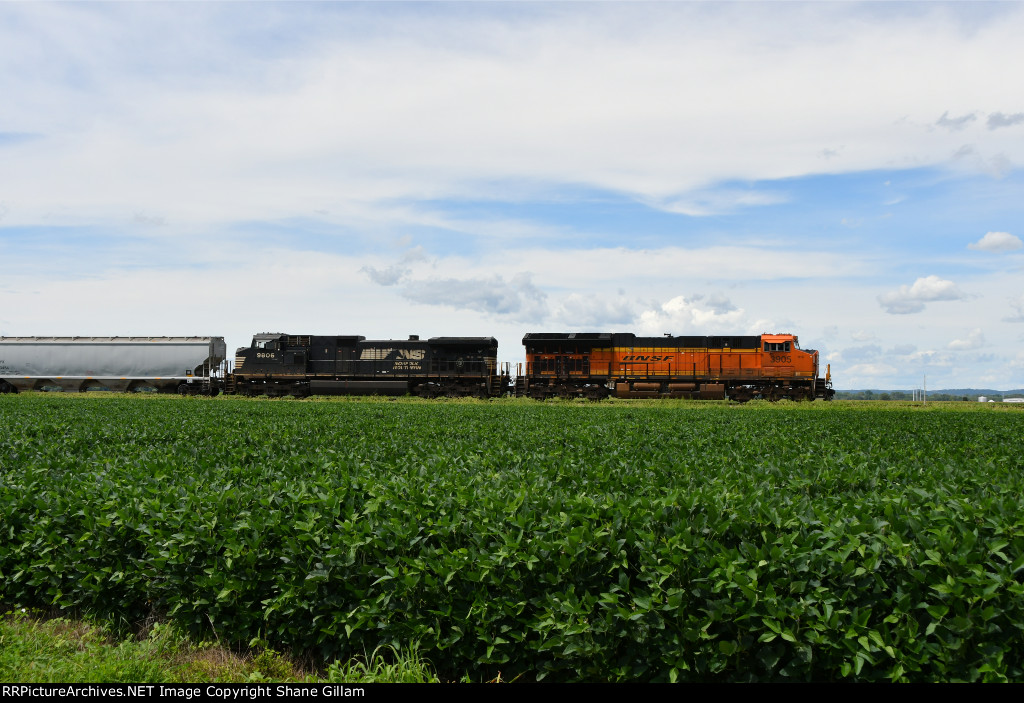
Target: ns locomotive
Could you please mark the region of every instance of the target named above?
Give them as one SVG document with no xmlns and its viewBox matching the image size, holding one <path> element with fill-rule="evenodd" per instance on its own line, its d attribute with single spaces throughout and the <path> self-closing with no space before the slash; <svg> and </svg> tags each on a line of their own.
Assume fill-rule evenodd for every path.
<svg viewBox="0 0 1024 703">
<path fill-rule="evenodd" d="M 312 394 L 373 395 L 415 395 L 428 398 L 466 396 L 485 398 L 505 395 L 510 385 L 509 372 L 499 373 L 497 358 L 497 340 L 489 337 L 435 337 L 424 341 L 414 334 L 407 340 L 367 340 L 361 336 L 297 336 L 282 334 L 256 334 L 250 347 L 237 349 L 233 373 L 227 382 L 227 391 L 243 395 L 289 395 L 302 397 Z"/>
</svg>

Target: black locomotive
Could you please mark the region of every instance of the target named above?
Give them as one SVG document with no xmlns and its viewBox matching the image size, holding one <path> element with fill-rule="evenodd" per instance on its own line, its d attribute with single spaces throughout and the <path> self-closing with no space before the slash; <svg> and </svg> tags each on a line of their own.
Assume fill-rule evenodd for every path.
<svg viewBox="0 0 1024 703">
<path fill-rule="evenodd" d="M 427 398 L 469 396 L 484 398 L 504 395 L 511 386 L 508 370 L 500 371 L 497 360 L 497 340 L 491 337 L 436 337 L 423 341 L 414 335 L 407 340 L 368 340 L 361 336 L 296 336 L 284 334 L 256 334 L 249 348 L 239 348 L 236 353 L 234 370 L 226 390 L 242 395 L 294 396 L 323 395 L 416 395 Z"/>
</svg>

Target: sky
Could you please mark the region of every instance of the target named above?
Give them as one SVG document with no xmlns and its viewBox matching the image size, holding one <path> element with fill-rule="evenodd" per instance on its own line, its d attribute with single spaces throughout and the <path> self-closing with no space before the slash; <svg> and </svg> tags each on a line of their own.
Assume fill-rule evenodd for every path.
<svg viewBox="0 0 1024 703">
<path fill-rule="evenodd" d="M 371 339 L 444 336 L 495 336 L 502 361 L 521 362 L 526 332 L 632 332 L 645 335 L 794 333 L 830 366 L 835 388 L 1024 388 L 1024 90 L 1024 3 L 653 2 L 359 2 L 93 3 L 1 2 L 0 7 L 0 336 L 225 336 L 229 349 L 248 345 L 254 332 L 363 335 Z"/>
</svg>

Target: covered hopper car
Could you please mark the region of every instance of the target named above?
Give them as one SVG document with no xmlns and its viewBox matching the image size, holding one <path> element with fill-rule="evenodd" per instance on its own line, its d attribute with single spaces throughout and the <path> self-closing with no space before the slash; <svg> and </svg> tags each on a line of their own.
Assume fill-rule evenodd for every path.
<svg viewBox="0 0 1024 703">
<path fill-rule="evenodd" d="M 64 391 L 86 391 L 92 389 L 127 391 L 150 388 L 165 392 L 200 393 L 215 393 L 220 383 L 213 377 L 225 358 L 226 350 L 224 337 L 0 337 L 0 392 L 12 392 L 58 388 Z"/>
<path fill-rule="evenodd" d="M 298 336 L 283 334 L 258 334 L 253 338 L 251 346 L 238 349 L 229 390 L 242 395 L 305 396 L 313 394 L 375 395 L 462 396 L 491 397 L 505 394 L 509 387 L 508 372 L 500 373 L 497 360 L 497 340 L 490 337 L 435 337 L 424 341 L 414 335 L 405 340 L 368 340 L 361 336 Z"/>
<path fill-rule="evenodd" d="M 800 349 L 797 336 L 790 334 L 764 334 L 756 336 L 685 336 L 641 337 L 627 333 L 527 333 L 523 340 L 526 350 L 526 369 L 516 382 L 517 394 L 540 399 L 555 397 L 581 397 L 600 399 L 611 394 L 620 398 L 674 398 L 729 399 L 741 402 L 761 398 L 773 401 L 785 398 L 795 400 L 831 399 L 834 395 L 829 372 L 820 378 L 818 351 Z"/>
</svg>

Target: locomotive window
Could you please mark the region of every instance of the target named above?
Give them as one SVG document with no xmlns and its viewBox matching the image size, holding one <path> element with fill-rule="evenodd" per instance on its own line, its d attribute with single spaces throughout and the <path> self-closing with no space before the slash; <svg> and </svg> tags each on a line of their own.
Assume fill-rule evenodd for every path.
<svg viewBox="0 0 1024 703">
<path fill-rule="evenodd" d="M 784 345 L 784 351 L 789 352 L 791 351 L 791 343 L 789 342 L 785 342 Z"/>
</svg>

